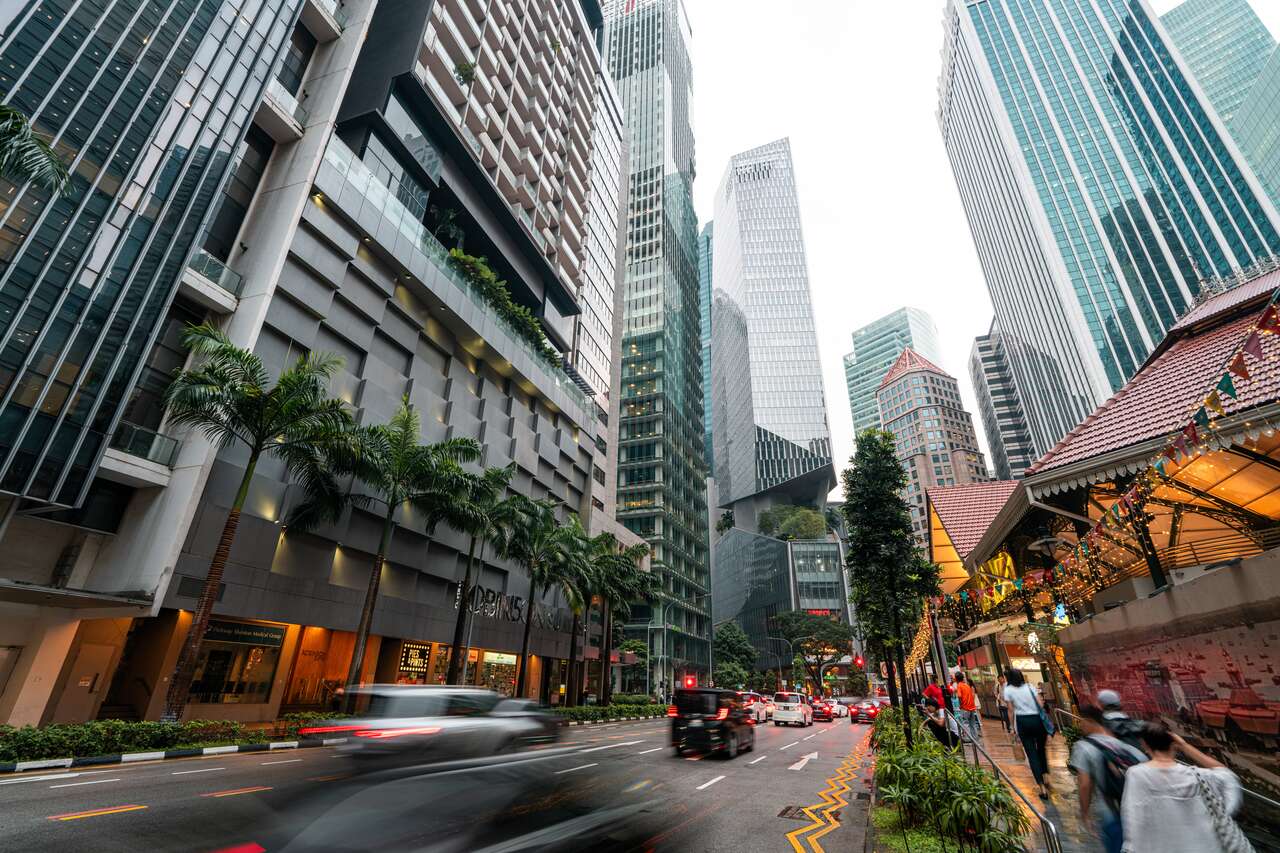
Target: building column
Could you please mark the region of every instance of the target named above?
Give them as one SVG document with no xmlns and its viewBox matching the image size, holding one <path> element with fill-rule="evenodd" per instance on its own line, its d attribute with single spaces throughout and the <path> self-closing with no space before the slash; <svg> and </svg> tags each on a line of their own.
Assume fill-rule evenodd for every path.
<svg viewBox="0 0 1280 853">
<path fill-rule="evenodd" d="M 53 693 L 77 633 L 80 620 L 53 617 L 36 622 L 17 664 L 10 674 L 4 695 L 0 697 L 0 722 L 15 726 L 40 725 L 54 700 Z"/>
</svg>

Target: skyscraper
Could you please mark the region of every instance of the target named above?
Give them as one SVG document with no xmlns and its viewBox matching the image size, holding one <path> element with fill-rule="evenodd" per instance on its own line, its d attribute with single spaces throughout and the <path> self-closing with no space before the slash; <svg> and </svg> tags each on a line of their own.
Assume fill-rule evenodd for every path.
<svg viewBox="0 0 1280 853">
<path fill-rule="evenodd" d="M 711 355 L 712 323 L 711 316 L 712 294 L 712 272 L 714 237 L 713 222 L 707 222 L 699 235 L 699 277 L 702 378 L 705 460 L 708 468 L 714 472 L 713 428 L 711 382 Z"/>
<path fill-rule="evenodd" d="M 880 420 L 876 392 L 886 372 L 906 347 L 911 347 L 918 353 L 936 362 L 941 360 L 937 330 L 930 316 L 920 309 L 903 307 L 851 333 L 853 350 L 843 358 L 849 404 L 853 420 L 854 436 L 866 429 L 880 427 Z"/>
<path fill-rule="evenodd" d="M 650 656 L 652 683 L 669 689 L 682 672 L 707 671 L 710 652 L 709 581 L 698 272 L 698 233 L 692 195 L 695 166 L 691 109 L 692 71 L 689 50 L 691 31 L 682 0 L 606 0 L 604 52 L 627 115 L 631 151 L 624 312 L 622 405 L 618 483 L 620 520 L 653 545 L 653 566 L 661 578 L 661 594 L 654 607 L 635 606 L 632 618 L 663 627 L 651 633 L 637 621 L 632 636 L 654 638 Z"/>
<path fill-rule="evenodd" d="M 1232 132 L 1244 151 L 1274 205 L 1280 208 L 1280 46 L 1272 50 L 1269 59 L 1247 98 L 1233 117 Z"/>
<path fill-rule="evenodd" d="M 718 507 L 734 510 L 738 525 L 751 530 L 755 513 L 779 501 L 820 507 L 835 481 L 795 179 L 788 140 L 782 139 L 733 156 L 716 195 L 712 320 L 712 394 Z"/>
<path fill-rule="evenodd" d="M 1170 51 L 1165 30 L 1144 0 L 1080 4 L 1054 0 L 994 0 L 977 4 L 950 0 L 946 14 L 938 120 L 1005 343 L 1015 387 L 1026 408 L 1028 426 L 1037 455 L 1047 450 L 1133 373 L 1197 294 L 1201 278 L 1232 273 L 1280 249 L 1277 213 L 1214 112 L 1199 100 L 1185 70 Z"/>
<path fill-rule="evenodd" d="M 969 369 L 979 407 L 979 414 L 986 436 L 996 480 L 1007 480 L 1021 477 L 1025 471 L 1035 460 L 1021 402 L 1017 397 L 1001 335 L 994 321 L 988 333 L 975 339 L 969 362 Z"/>
<path fill-rule="evenodd" d="M 898 458 L 907 473 L 908 480 L 903 496 L 909 504 L 913 529 L 920 540 L 927 536 L 926 489 L 989 480 L 988 470 L 977 443 L 971 415 L 963 408 L 956 379 L 908 347 L 902 353 L 883 377 L 877 392 L 883 428 L 894 436 Z"/>
<path fill-rule="evenodd" d="M 1234 116 L 1256 84 L 1275 45 L 1275 41 L 1252 7 L 1250 0 L 1185 0 L 1181 4 L 1162 15 L 1161 19 L 1171 39 L 1206 96 L 1224 122 L 1230 127 Z"/>
</svg>

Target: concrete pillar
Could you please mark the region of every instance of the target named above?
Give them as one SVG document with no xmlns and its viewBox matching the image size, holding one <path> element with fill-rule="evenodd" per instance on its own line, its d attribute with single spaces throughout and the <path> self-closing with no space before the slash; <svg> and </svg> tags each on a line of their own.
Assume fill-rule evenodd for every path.
<svg viewBox="0 0 1280 853">
<path fill-rule="evenodd" d="M 15 726 L 40 725 L 54 698 L 53 694 L 76 635 L 80 620 L 49 616 L 36 622 L 16 667 L 11 673 L 3 696 L 0 696 L 0 722 Z"/>
</svg>

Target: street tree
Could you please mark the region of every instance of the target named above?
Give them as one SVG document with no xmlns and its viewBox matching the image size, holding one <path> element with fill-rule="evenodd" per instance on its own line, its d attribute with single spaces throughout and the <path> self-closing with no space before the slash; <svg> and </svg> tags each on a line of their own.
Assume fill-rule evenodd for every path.
<svg viewBox="0 0 1280 853">
<path fill-rule="evenodd" d="M 938 594 L 940 576 L 937 566 L 926 560 L 918 548 L 911 525 L 908 505 L 901 495 L 906 485 L 906 474 L 897 457 L 892 433 L 871 429 L 859 434 L 851 467 L 842 473 L 846 501 L 843 506 L 848 531 L 847 572 L 851 597 L 864 643 L 877 651 L 877 655 L 887 662 L 891 702 L 900 703 L 893 670 L 897 669 L 905 695 L 904 648 L 921 615 L 923 598 Z M 907 741 L 911 740 L 910 727 L 907 723 Z"/>
<path fill-rule="evenodd" d="M 355 427 L 351 412 L 342 401 L 328 397 L 329 380 L 343 363 L 336 355 L 310 353 L 282 371 L 274 383 L 258 355 L 234 345 L 224 333 L 208 324 L 186 328 L 182 342 L 198 361 L 192 369 L 180 371 L 164 393 L 169 423 L 193 428 L 221 449 L 236 448 L 247 454 L 239 486 L 229 509 L 166 694 L 164 718 L 177 721 L 186 705 L 199 654 L 252 481 L 260 460 L 267 456 L 279 460 L 325 517 L 336 518 L 338 486 L 324 461 L 332 452 L 348 450 L 354 444 Z"/>
<path fill-rule="evenodd" d="M 15 183 L 28 180 L 55 193 L 65 193 L 70 183 L 70 175 L 66 166 L 52 146 L 37 134 L 27 116 L 12 105 L 0 105 L 0 176 Z"/>
<path fill-rule="evenodd" d="M 353 452 L 331 452 L 325 461 L 332 474 L 350 479 L 352 485 L 334 500 L 331 496 L 305 501 L 291 514 L 289 525 L 306 531 L 331 518 L 347 506 L 377 514 L 383 522 L 356 634 L 346 683 L 359 684 L 384 566 L 393 541 L 397 514 L 412 513 L 430 538 L 441 520 L 463 530 L 479 528 L 478 509 L 465 499 L 476 487 L 477 476 L 467 472 L 461 465 L 478 460 L 481 448 L 474 439 L 460 438 L 421 445 L 421 419 L 406 397 L 388 423 L 363 427 L 357 431 L 358 441 Z"/>
<path fill-rule="evenodd" d="M 619 643 L 618 648 L 620 655 L 628 653 L 635 655 L 635 663 L 622 667 L 623 692 L 634 693 L 643 687 L 644 681 L 648 666 L 648 645 L 646 641 L 632 638 L 623 640 Z"/>
<path fill-rule="evenodd" d="M 755 668 L 759 653 L 740 626 L 735 621 L 727 621 L 719 626 L 715 632 L 713 646 L 713 657 L 716 665 L 727 662 L 735 663 L 748 672 Z"/>
<path fill-rule="evenodd" d="M 735 661 L 731 660 L 726 660 L 715 663 L 714 678 L 716 686 L 723 689 L 743 689 L 748 688 L 749 672 Z"/>
<path fill-rule="evenodd" d="M 604 532 L 592 538 L 589 552 L 593 567 L 591 575 L 595 584 L 591 592 L 601 600 L 602 636 L 606 639 L 602 653 L 602 678 L 600 704 L 609 704 L 612 692 L 610 665 L 614 644 L 615 616 L 624 620 L 629 617 L 633 603 L 652 601 L 661 582 L 656 575 L 641 568 L 645 557 L 650 554 L 651 548 L 646 542 L 624 547 L 612 533 Z"/>
<path fill-rule="evenodd" d="M 802 611 L 786 611 L 771 618 L 770 627 L 772 634 L 791 641 L 797 659 L 802 661 L 804 670 L 809 681 L 821 688 L 821 672 L 824 666 L 835 663 L 852 653 L 853 628 L 827 616 L 812 614 Z"/>
</svg>

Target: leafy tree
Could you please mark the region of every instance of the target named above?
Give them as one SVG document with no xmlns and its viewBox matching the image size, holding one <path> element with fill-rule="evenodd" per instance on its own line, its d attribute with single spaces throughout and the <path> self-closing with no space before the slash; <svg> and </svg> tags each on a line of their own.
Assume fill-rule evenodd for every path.
<svg viewBox="0 0 1280 853">
<path fill-rule="evenodd" d="M 193 427 L 220 448 L 243 447 L 249 455 L 201 591 L 188 634 L 181 649 L 166 696 L 164 719 L 177 720 L 186 705 L 202 643 L 236 534 L 239 519 L 259 461 L 266 455 L 278 459 L 327 517 L 336 517 L 334 499 L 339 490 L 324 462 L 329 453 L 353 443 L 354 421 L 344 402 L 328 397 L 328 382 L 343 362 L 334 355 L 311 353 L 280 373 L 274 384 L 258 355 L 234 345 L 224 333 L 209 325 L 191 326 L 183 333 L 183 343 L 200 361 L 193 369 L 180 371 L 164 394 L 170 423 Z"/>
<path fill-rule="evenodd" d="M 35 132 L 28 117 L 14 106 L 0 104 L 0 176 L 15 182 L 29 180 L 55 193 L 65 193 L 70 183 L 70 176 L 66 166 L 51 146 Z"/>
<path fill-rule="evenodd" d="M 749 672 L 755 668 L 759 653 L 743 630 L 732 620 L 723 623 L 716 629 L 713 644 L 713 658 L 717 667 L 722 663 L 732 662 Z"/>
<path fill-rule="evenodd" d="M 736 525 L 735 513 L 731 510 L 725 510 L 715 524 L 715 532 L 722 535 Z"/>
<path fill-rule="evenodd" d="M 564 558 L 560 583 L 564 586 L 572 614 L 566 700 L 566 706 L 576 705 L 581 691 L 582 672 L 578 660 L 583 630 L 583 615 L 589 607 L 594 591 L 598 584 L 596 576 L 597 568 L 592 560 L 590 552 L 592 544 L 578 516 L 573 515 L 563 529 Z"/>
<path fill-rule="evenodd" d="M 660 582 L 656 574 L 641 570 L 643 560 L 651 551 L 647 542 L 623 547 L 612 534 L 606 532 L 592 538 L 590 552 L 593 568 L 592 577 L 595 582 L 591 592 L 600 598 L 602 618 L 602 636 L 609 639 L 603 651 L 601 703 L 608 704 L 612 693 L 609 663 L 615 643 L 615 616 L 620 617 L 619 625 L 630 615 L 632 602 L 652 601 Z"/>
<path fill-rule="evenodd" d="M 716 663 L 714 674 L 715 686 L 726 689 L 745 689 L 749 680 L 749 672 L 733 660 L 726 660 Z"/>
<path fill-rule="evenodd" d="M 356 453 L 330 453 L 326 461 L 332 473 L 353 479 L 352 488 L 335 499 L 305 501 L 293 514 L 289 524 L 305 530 L 331 517 L 346 505 L 380 514 L 383 525 L 356 634 L 347 684 L 359 683 L 382 573 L 396 528 L 396 513 L 409 506 L 422 516 L 427 536 L 431 536 L 440 520 L 467 532 L 483 525 L 478 507 L 464 498 L 478 488 L 475 477 L 461 467 L 479 458 L 480 446 L 474 439 L 456 438 L 429 445 L 420 445 L 421 419 L 406 397 L 388 423 L 361 428 Z"/>
<path fill-rule="evenodd" d="M 896 455 L 892 434 L 878 430 L 866 430 L 858 436 L 852 466 L 841 474 L 846 498 L 843 509 L 848 527 L 847 570 L 852 601 L 864 641 L 889 663 L 891 702 L 899 704 L 892 669 L 898 669 L 905 693 L 904 648 L 921 614 L 922 598 L 938 594 L 939 568 L 923 558 L 914 538 L 908 507 L 900 492 L 906 485 L 906 475 Z M 907 742 L 912 741 L 908 725 Z"/>
<path fill-rule="evenodd" d="M 636 663 L 623 667 L 623 683 L 625 692 L 635 692 L 643 682 L 648 665 L 648 645 L 644 640 L 636 639 L 627 639 L 620 642 L 618 646 L 620 654 L 629 652 L 636 656 Z"/>
<path fill-rule="evenodd" d="M 820 539 L 825 537 L 828 529 L 824 516 L 816 510 L 805 507 L 796 507 L 794 512 L 785 517 L 778 528 L 777 537 L 784 540 L 809 539 Z"/>
<path fill-rule="evenodd" d="M 829 617 L 811 614 L 801 611 L 787 611 L 773 617 L 770 624 L 775 635 L 791 641 L 797 660 L 801 661 L 809 681 L 816 685 L 821 685 L 820 673 L 823 666 L 834 663 L 851 654 L 853 630 L 850 626 L 836 621 Z"/>
</svg>

